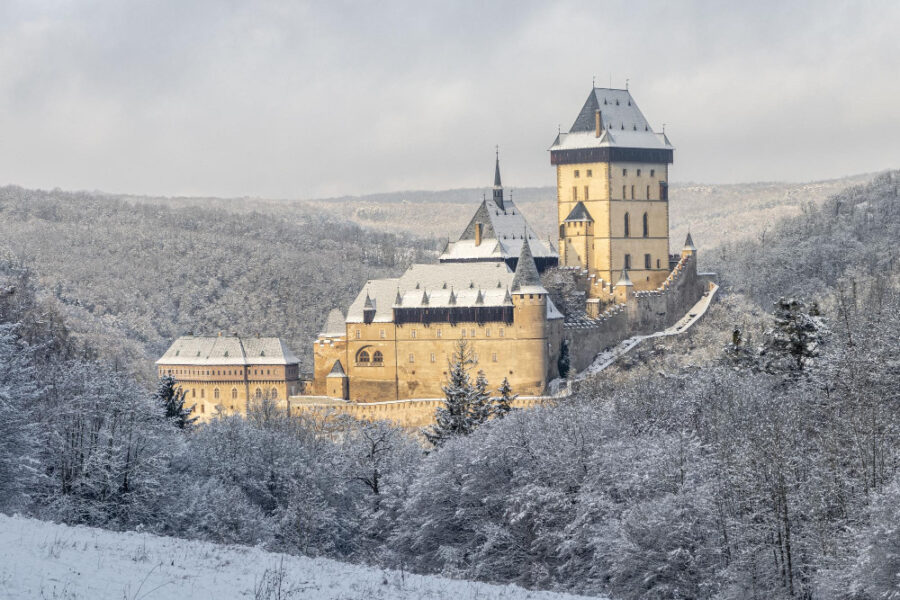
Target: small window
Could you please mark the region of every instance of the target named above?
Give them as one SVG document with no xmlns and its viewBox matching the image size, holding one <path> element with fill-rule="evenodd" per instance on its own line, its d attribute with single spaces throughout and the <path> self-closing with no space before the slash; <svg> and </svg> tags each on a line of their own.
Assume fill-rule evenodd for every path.
<svg viewBox="0 0 900 600">
<path fill-rule="evenodd" d="M 625 254 L 624 257 L 624 268 L 630 270 L 631 268 L 631 255 L 629 254 Z"/>
<path fill-rule="evenodd" d="M 590 186 L 586 185 L 584 187 L 584 199 L 585 201 L 589 200 L 589 187 Z"/>
<path fill-rule="evenodd" d="M 644 212 L 642 219 L 643 237 L 649 237 L 649 224 L 648 213 Z"/>
<path fill-rule="evenodd" d="M 497 354 L 498 353 L 494 352 L 492 354 L 492 362 L 497 362 L 498 360 Z"/>
<path fill-rule="evenodd" d="M 461 336 L 462 338 L 466 338 L 467 336 L 467 331 L 464 327 L 461 331 Z"/>
<path fill-rule="evenodd" d="M 256 400 L 257 399 L 261 399 L 262 397 L 262 391 L 260 388 L 256 388 L 255 393 Z"/>
<path fill-rule="evenodd" d="M 380 337 L 381 339 L 385 339 L 386 336 L 385 329 L 380 329 Z"/>
<path fill-rule="evenodd" d="M 626 190 L 627 188 L 624 184 L 622 187 L 622 198 L 624 201 L 627 197 Z"/>
<path fill-rule="evenodd" d="M 476 338 L 476 329 L 472 328 L 470 331 L 470 337 L 474 338 L 475 336 Z"/>
<path fill-rule="evenodd" d="M 437 329 L 436 332 L 436 337 L 440 339 L 441 337 L 442 339 L 442 331 L 441 329 Z"/>
<path fill-rule="evenodd" d="M 477 364 L 479 361 L 479 357 L 478 353 L 473 353 L 473 362 Z"/>
<path fill-rule="evenodd" d="M 431 363 L 435 363 L 436 361 L 436 357 L 435 353 L 431 353 L 430 356 L 430 361 Z"/>
<path fill-rule="evenodd" d="M 578 201 L 578 193 L 577 195 L 578 188 L 577 186 L 573 186 L 572 189 L 573 197 L 573 201 Z"/>
<path fill-rule="evenodd" d="M 203 404 L 200 405 L 200 410 L 201 414 L 205 413 L 205 405 Z"/>
<path fill-rule="evenodd" d="M 414 354 L 410 353 L 409 356 L 409 363 L 413 363 L 415 362 L 414 358 Z"/>
<path fill-rule="evenodd" d="M 192 393 L 192 397 L 196 397 L 196 389 L 192 389 L 191 391 Z"/>
<path fill-rule="evenodd" d="M 641 169 L 637 169 L 636 175 L 639 177 L 641 176 Z"/>
<path fill-rule="evenodd" d="M 498 330 L 498 334 L 500 338 L 504 337 L 505 333 L 505 331 L 503 327 L 500 327 Z"/>
<path fill-rule="evenodd" d="M 644 257 L 645 269 L 651 269 L 652 267 L 651 255 L 649 254 L 645 254 Z"/>
<path fill-rule="evenodd" d="M 355 332 L 355 335 L 356 339 L 360 339 L 361 337 L 361 330 L 357 329 Z"/>
<path fill-rule="evenodd" d="M 231 398 L 233 399 L 237 399 L 238 395 L 238 390 L 235 388 L 233 388 L 231 392 Z"/>
<path fill-rule="evenodd" d="M 633 184 L 631 187 L 631 199 L 633 200 L 635 197 L 635 187 Z"/>
<path fill-rule="evenodd" d="M 214 399 L 219 399 L 219 389 L 217 388 L 214 389 L 214 393 L 213 395 Z"/>
<path fill-rule="evenodd" d="M 661 263 L 660 259 L 657 259 L 656 264 L 657 269 L 661 268 Z"/>
<path fill-rule="evenodd" d="M 359 364 L 368 364 L 370 361 L 370 357 L 369 353 L 365 350 L 360 350 L 357 355 L 357 360 L 355 361 Z"/>
<path fill-rule="evenodd" d="M 624 216 L 624 237 L 629 237 L 630 235 L 630 217 L 629 213 L 626 212 Z"/>
<path fill-rule="evenodd" d="M 491 337 L 491 330 L 490 328 L 486 328 L 485 331 L 485 337 Z"/>
<path fill-rule="evenodd" d="M 410 333 L 411 340 L 412 339 L 416 339 L 417 335 L 416 329 L 412 329 Z"/>
<path fill-rule="evenodd" d="M 654 177 L 655 175 L 655 170 L 653 169 L 651 169 L 650 174 L 651 177 Z"/>
<path fill-rule="evenodd" d="M 574 176 L 575 178 L 579 178 L 580 175 L 580 171 L 578 170 L 574 170 Z"/>
<path fill-rule="evenodd" d="M 375 351 L 372 356 L 372 363 L 375 364 L 379 365 L 383 364 L 383 355 L 381 351 Z"/>
<path fill-rule="evenodd" d="M 627 176 L 627 169 L 623 168 L 622 173 L 623 176 Z"/>
<path fill-rule="evenodd" d="M 592 171 L 593 170 L 589 169 L 586 172 L 586 176 L 588 177 L 592 177 Z"/>
<path fill-rule="evenodd" d="M 200 393 L 200 397 L 203 398 L 205 398 L 205 390 L 203 389 L 201 389 Z"/>
<path fill-rule="evenodd" d="M 646 187 L 646 199 L 650 200 L 650 187 L 648 184 Z"/>
</svg>

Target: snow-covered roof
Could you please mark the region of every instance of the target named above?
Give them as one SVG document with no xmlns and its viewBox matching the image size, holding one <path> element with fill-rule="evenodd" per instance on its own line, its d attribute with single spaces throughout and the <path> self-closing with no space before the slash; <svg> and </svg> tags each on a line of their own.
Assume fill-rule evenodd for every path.
<svg viewBox="0 0 900 600">
<path fill-rule="evenodd" d="M 299 360 L 278 337 L 203 336 L 187 335 L 179 337 L 156 363 L 161 366 L 168 365 L 282 365 L 297 364 Z"/>
<path fill-rule="evenodd" d="M 655 133 L 628 90 L 604 88 L 594 88 L 591 92 L 568 133 L 560 133 L 550 150 L 561 150 L 609 147 L 652 149 L 673 149 L 664 133 Z M 596 113 L 599 109 L 602 125 L 601 136 L 596 136 Z"/>
<path fill-rule="evenodd" d="M 512 301 L 510 293 L 515 274 L 502 260 L 497 262 L 418 264 L 411 266 L 400 278 L 369 280 L 350 306 L 346 319 L 347 323 L 364 323 L 364 306 L 368 296 L 374 308 L 373 322 L 393 322 L 393 308 L 503 306 L 510 305 Z M 560 313 L 548 298 L 548 318 L 563 318 Z M 532 287 L 522 293 L 547 293 L 543 287 Z M 534 263 L 532 259 L 530 268 L 534 269 Z M 529 279 L 529 285 L 535 283 Z"/>
<path fill-rule="evenodd" d="M 550 243 L 540 239 L 511 199 L 504 200 L 504 205 L 501 209 L 492 199 L 484 199 L 458 240 L 449 244 L 440 257 L 441 262 L 476 260 L 503 260 L 516 257 L 520 254 L 524 238 L 528 237 L 532 253 L 537 258 L 558 258 L 558 254 Z M 481 243 L 476 245 L 476 223 L 482 223 Z"/>
<path fill-rule="evenodd" d="M 328 314 L 325 325 L 322 331 L 319 335 L 321 337 L 338 337 L 346 335 L 345 319 L 343 314 L 340 309 L 332 309 Z"/>
</svg>

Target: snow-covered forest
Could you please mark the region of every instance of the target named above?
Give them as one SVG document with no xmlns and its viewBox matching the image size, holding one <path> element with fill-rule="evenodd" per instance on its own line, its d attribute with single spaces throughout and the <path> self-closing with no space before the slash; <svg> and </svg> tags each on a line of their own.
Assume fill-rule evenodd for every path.
<svg viewBox="0 0 900 600">
<path fill-rule="evenodd" d="M 508 413 L 429 448 L 407 433 L 384 423 L 343 422 L 336 428 L 282 415 L 265 402 L 253 407 L 247 418 L 224 416 L 203 427 L 181 427 L 152 393 L 91 346 L 99 341 L 72 335 L 53 298 L 21 260 L 4 260 L 0 276 L 0 509 L 49 520 L 220 542 L 257 545 L 270 550 L 488 582 L 619 598 L 900 598 L 900 269 L 895 256 L 900 230 L 900 173 L 893 171 L 772 226 L 759 240 L 720 247 L 708 255 L 723 284 L 723 299 L 695 329 L 681 339 L 663 340 L 616 368 L 581 383 L 573 397 L 552 407 Z M 159 312 L 187 310 L 213 328 L 224 312 L 203 317 L 203 298 L 236 292 L 214 274 L 212 256 L 170 294 L 165 260 L 144 302 L 166 299 Z M 243 217 L 221 227 L 262 257 L 283 247 L 265 240 L 265 224 Z M 257 279 L 251 262 L 230 266 L 237 280 L 280 289 L 317 269 Z M 200 246 L 171 229 L 142 231 L 134 249 Z M 360 230 L 359 236 L 409 249 L 404 258 L 427 248 Z M 73 213 L 59 212 L 60 230 L 93 227 Z M 310 314 L 321 314 L 333 303 L 310 295 Z M 114 229 L 97 228 L 98 250 Z M 34 210 L 40 203 L 17 207 L 7 201 L 3 211 Z M 335 239 L 336 252 L 364 252 Z M 246 285 L 242 302 L 260 302 Z M 132 235 L 148 221 L 137 220 Z"/>
</svg>

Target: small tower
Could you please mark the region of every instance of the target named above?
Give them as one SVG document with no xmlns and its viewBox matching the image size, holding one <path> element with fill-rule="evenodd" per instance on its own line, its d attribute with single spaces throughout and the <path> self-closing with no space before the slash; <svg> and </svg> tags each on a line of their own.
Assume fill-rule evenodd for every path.
<svg viewBox="0 0 900 600">
<path fill-rule="evenodd" d="M 614 293 L 617 304 L 626 304 L 634 297 L 634 286 L 628 274 L 628 269 L 623 269 L 619 280 L 614 287 Z"/>
<path fill-rule="evenodd" d="M 349 380 L 342 366 L 340 360 L 336 360 L 330 372 L 326 377 L 326 394 L 328 397 L 337 398 L 345 400 L 349 399 Z"/>
<path fill-rule="evenodd" d="M 687 236 L 683 247 L 681 253 L 682 258 L 689 256 L 696 256 L 697 249 L 694 245 L 690 231 Z"/>
<path fill-rule="evenodd" d="M 551 372 L 550 359 L 549 330 L 547 317 L 548 305 L 548 293 L 542 284 L 532 255 L 527 233 L 523 240 L 521 251 L 511 285 L 511 296 L 514 307 L 513 318 L 516 335 L 519 341 L 520 356 L 515 373 L 518 381 L 542 394 Z"/>
<path fill-rule="evenodd" d="M 501 179 L 499 164 L 499 148 L 496 153 L 495 172 L 493 190 L 493 201 L 501 210 L 505 210 L 503 189 Z"/>
</svg>

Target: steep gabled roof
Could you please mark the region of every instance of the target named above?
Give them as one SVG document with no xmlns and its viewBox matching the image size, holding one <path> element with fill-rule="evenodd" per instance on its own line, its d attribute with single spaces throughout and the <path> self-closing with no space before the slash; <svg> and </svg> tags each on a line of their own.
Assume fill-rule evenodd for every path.
<svg viewBox="0 0 900 600">
<path fill-rule="evenodd" d="M 345 319 L 343 314 L 340 309 L 335 308 L 330 311 L 327 317 L 324 328 L 319 335 L 325 337 L 336 337 L 345 335 L 346 333 Z"/>
<path fill-rule="evenodd" d="M 344 369 L 343 368 L 340 360 L 336 360 L 332 368 L 327 377 L 347 377 Z"/>
<path fill-rule="evenodd" d="M 593 219 L 583 202 L 579 201 L 569 214 L 565 220 L 565 222 L 593 222 Z"/>
<path fill-rule="evenodd" d="M 697 250 L 692 239 L 690 232 L 687 235 L 684 245 L 683 250 L 688 250 L 693 251 Z"/>
</svg>

